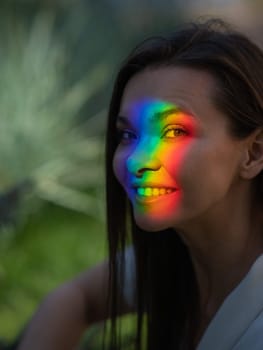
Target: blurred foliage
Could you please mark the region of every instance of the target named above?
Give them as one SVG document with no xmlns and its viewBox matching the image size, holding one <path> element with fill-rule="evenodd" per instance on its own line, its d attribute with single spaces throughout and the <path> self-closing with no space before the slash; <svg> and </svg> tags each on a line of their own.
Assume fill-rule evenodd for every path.
<svg viewBox="0 0 263 350">
<path fill-rule="evenodd" d="M 90 218 L 86 215 L 75 211 L 68 210 L 46 203 L 38 213 L 30 216 L 27 222 L 5 249 L 5 254 L 1 254 L 0 269 L 0 337 L 11 340 L 19 333 L 31 316 L 38 304 L 45 294 L 67 279 L 72 278 L 81 271 L 88 268 L 105 257 L 106 245 L 102 223 Z"/>
<path fill-rule="evenodd" d="M 103 88 L 109 78 L 109 67 L 105 60 L 97 60 L 91 68 L 84 71 L 82 75 L 70 80 L 67 70 L 70 56 L 65 38 L 56 30 L 55 15 L 50 12 L 38 12 L 29 22 L 13 14 L 1 20 L 0 63 L 0 122 L 0 223 L 13 225 L 1 226 L 0 245 L 0 335 L 10 339 L 15 337 L 23 327 L 42 297 L 59 283 L 102 258 L 102 227 L 89 219 L 93 216 L 97 220 L 103 217 L 101 203 L 103 175 L 102 162 L 103 141 L 102 136 L 93 126 L 97 121 L 101 126 L 106 109 L 102 104 L 96 113 L 90 113 L 84 120 L 78 120 L 79 113 L 84 104 Z M 83 214 L 75 221 L 72 213 L 63 211 L 63 216 L 54 214 L 55 208 L 46 212 L 44 202 L 51 202 Z M 88 241 L 93 245 L 91 250 Z"/>
<path fill-rule="evenodd" d="M 98 206 L 96 206 L 96 196 L 83 191 L 96 188 L 102 184 L 101 154 L 103 150 L 102 139 L 95 136 L 86 136 L 90 127 L 89 122 L 94 116 L 90 116 L 85 123 L 76 123 L 76 116 L 83 105 L 95 92 L 101 88 L 107 79 L 109 70 L 105 62 L 99 60 L 96 66 L 71 86 L 66 86 L 64 75 L 67 54 L 62 42 L 53 36 L 53 17 L 47 13 L 36 16 L 29 32 L 24 26 L 18 22 L 16 28 L 1 40 L 0 51 L 0 113 L 1 117 L 0 140 L 0 190 L 4 192 L 26 182 L 31 188 L 31 192 L 39 198 L 51 201 L 61 205 L 93 215 L 98 215 Z M 6 207 L 10 206 L 7 200 Z"/>
</svg>

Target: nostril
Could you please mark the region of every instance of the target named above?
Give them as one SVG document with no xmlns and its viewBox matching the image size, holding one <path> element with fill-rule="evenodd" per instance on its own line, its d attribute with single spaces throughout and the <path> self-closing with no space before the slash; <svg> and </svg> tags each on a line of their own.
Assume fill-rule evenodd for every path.
<svg viewBox="0 0 263 350">
<path fill-rule="evenodd" d="M 135 176 L 140 176 L 146 171 L 154 171 L 159 169 L 160 165 L 159 161 L 155 158 L 149 158 L 149 155 L 146 160 L 146 157 L 131 157 L 127 159 L 126 164 L 128 171 L 132 174 L 137 175 Z"/>
</svg>

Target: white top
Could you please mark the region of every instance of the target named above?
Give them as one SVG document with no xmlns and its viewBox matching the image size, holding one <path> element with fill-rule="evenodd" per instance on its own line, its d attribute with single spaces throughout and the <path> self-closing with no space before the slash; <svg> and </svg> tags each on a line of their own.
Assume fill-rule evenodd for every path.
<svg viewBox="0 0 263 350">
<path fill-rule="evenodd" d="M 210 349 L 217 350 L 263 350 L 263 254 L 256 259 L 256 260 L 245 277 L 231 293 L 227 297 L 212 320 L 198 346 L 196 350 L 206 350 Z"/>
<path fill-rule="evenodd" d="M 226 298 L 209 325 L 196 350 L 263 350 L 263 254 L 256 259 L 256 260 L 245 277 L 231 293 Z M 135 260 L 133 248 L 131 246 L 126 249 L 125 254 L 126 265 L 125 270 L 125 276 L 124 297 L 129 304 L 134 304 L 135 268 Z"/>
</svg>

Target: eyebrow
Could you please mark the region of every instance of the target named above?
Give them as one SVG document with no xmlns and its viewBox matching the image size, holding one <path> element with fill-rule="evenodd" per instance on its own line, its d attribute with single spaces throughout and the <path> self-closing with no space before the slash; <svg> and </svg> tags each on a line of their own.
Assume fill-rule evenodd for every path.
<svg viewBox="0 0 263 350">
<path fill-rule="evenodd" d="M 190 113 L 178 107 L 173 107 L 162 111 L 154 112 L 154 113 L 149 119 L 150 121 L 155 122 L 159 122 L 164 120 L 170 116 L 170 115 L 175 114 L 179 112 L 182 112 L 192 115 L 192 113 Z M 120 115 L 116 117 L 118 118 L 117 119 L 116 121 L 117 123 L 119 122 L 125 124 L 130 124 L 130 123 L 129 119 L 124 116 Z"/>
</svg>

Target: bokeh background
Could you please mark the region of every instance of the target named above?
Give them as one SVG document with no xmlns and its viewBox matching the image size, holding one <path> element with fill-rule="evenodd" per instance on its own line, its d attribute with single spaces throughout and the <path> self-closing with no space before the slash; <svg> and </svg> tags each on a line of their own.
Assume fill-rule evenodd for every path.
<svg viewBox="0 0 263 350">
<path fill-rule="evenodd" d="M 78 0 L 1 0 L 0 5 L 0 339 L 3 344 L 13 343 L 44 296 L 62 282 L 71 278 L 108 256 L 104 223 L 104 142 L 106 115 L 114 78 L 121 61 L 136 43 L 148 36 L 174 30 L 176 25 L 201 17 L 221 17 L 245 32 L 259 44 L 263 46 L 263 0 L 257 0 Z M 89 329 L 80 343 L 79 349 L 100 349 L 101 325 Z M 132 349 L 132 337 L 131 316 L 122 319 L 127 335 L 127 349 Z"/>
</svg>

